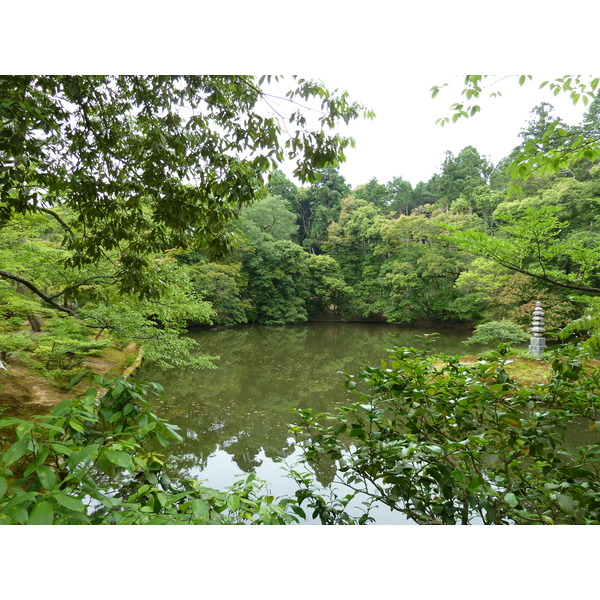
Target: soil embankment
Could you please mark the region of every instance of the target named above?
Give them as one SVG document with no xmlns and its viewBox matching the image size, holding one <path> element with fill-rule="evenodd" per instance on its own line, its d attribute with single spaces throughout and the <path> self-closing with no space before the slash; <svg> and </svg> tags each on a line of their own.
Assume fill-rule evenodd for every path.
<svg viewBox="0 0 600 600">
<path fill-rule="evenodd" d="M 21 418 L 28 418 L 33 415 L 48 413 L 51 408 L 63 400 L 77 395 L 85 390 L 87 385 L 85 379 L 73 388 L 68 390 L 31 372 L 23 364 L 13 363 L 8 370 L 0 372 L 0 415 Z M 141 350 L 136 344 L 132 343 L 122 349 L 111 347 L 105 349 L 97 356 L 89 356 L 81 366 L 89 369 L 96 373 L 121 373 L 127 376 L 131 375 L 139 366 L 141 362 Z"/>
</svg>

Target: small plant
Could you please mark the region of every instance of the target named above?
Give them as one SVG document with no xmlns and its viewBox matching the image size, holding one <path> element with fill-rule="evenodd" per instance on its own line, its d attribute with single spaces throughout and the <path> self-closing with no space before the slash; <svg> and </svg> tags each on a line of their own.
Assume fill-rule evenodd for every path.
<svg viewBox="0 0 600 600">
<path fill-rule="evenodd" d="M 303 445 L 305 462 L 310 466 L 334 460 L 339 481 L 351 489 L 400 512 L 420 524 L 600 524 L 600 445 L 593 439 L 574 448 L 565 435 L 573 420 L 595 432 L 600 404 L 600 368 L 593 369 L 582 347 L 562 347 L 553 352 L 551 383 L 544 385 L 518 386 L 505 371 L 507 360 L 505 347 L 474 364 L 462 364 L 457 356 L 433 355 L 411 348 L 396 348 L 389 361 L 378 368 L 367 367 L 358 377 L 348 376 L 347 387 L 358 394 L 358 401 L 334 415 L 297 411 L 302 423 L 293 430 Z M 306 496 L 315 494 L 305 481 Z"/>
<path fill-rule="evenodd" d="M 176 458 L 167 453 L 172 440 L 181 440 L 178 428 L 156 415 L 148 397 L 160 395 L 162 388 L 157 384 L 140 382 L 120 376 L 112 377 L 93 375 L 92 382 L 106 392 L 102 395 L 94 387 L 76 398 L 63 401 L 52 410 L 51 414 L 34 420 L 0 419 L 0 428 L 11 431 L 14 442 L 0 457 L 0 524 L 235 524 L 239 523 L 284 524 L 298 521 L 297 517 L 289 513 L 288 506 L 293 500 L 276 501 L 272 496 L 262 495 L 265 485 L 252 474 L 223 491 L 202 487 L 196 479 L 178 475 Z M 72 381 L 72 386 L 83 380 L 81 376 Z"/>
<path fill-rule="evenodd" d="M 30 349 L 33 345 L 31 336 L 25 333 L 6 333 L 4 334 L 0 334 L 0 361 L 4 362 L 8 359 L 9 355 L 14 353 L 19 354 L 23 351 Z"/>
<path fill-rule="evenodd" d="M 503 320 L 501 321 L 491 321 L 477 325 L 474 334 L 462 343 L 467 344 L 480 344 L 515 343 L 523 343 L 528 341 L 530 337 L 523 329 L 511 321 Z"/>
<path fill-rule="evenodd" d="M 7 331 L 15 331 L 21 329 L 25 320 L 21 317 L 16 317 L 12 317 L 5 319 L 2 325 L 3 329 Z"/>
</svg>

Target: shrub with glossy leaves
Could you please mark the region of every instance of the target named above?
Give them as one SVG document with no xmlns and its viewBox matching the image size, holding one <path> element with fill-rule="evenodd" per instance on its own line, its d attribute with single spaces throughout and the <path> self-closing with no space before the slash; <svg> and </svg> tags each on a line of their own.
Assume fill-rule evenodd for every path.
<svg viewBox="0 0 600 600">
<path fill-rule="evenodd" d="M 600 524 L 600 448 L 595 430 L 599 402 L 600 370 L 589 365 L 587 356 L 578 346 L 555 351 L 550 384 L 522 388 L 504 370 L 506 347 L 474 364 L 462 364 L 459 358 L 408 348 L 396 348 L 388 361 L 379 368 L 366 368 L 358 377 L 348 376 L 347 387 L 360 395 L 357 402 L 334 415 L 298 411 L 303 423 L 294 430 L 302 438 L 307 462 L 336 461 L 339 479 L 353 490 L 358 491 L 421 524 Z M 573 438 L 574 427 L 584 431 L 592 439 Z"/>
<path fill-rule="evenodd" d="M 145 384 L 119 376 L 112 378 L 94 374 L 93 381 L 104 393 L 92 388 L 79 397 L 61 402 L 50 414 L 35 420 L 1 419 L 0 426 L 12 434 L 13 442 L 0 457 L 0 524 L 230 524 L 243 523 L 284 524 L 298 519 L 287 512 L 285 500 L 277 501 L 271 496 L 261 495 L 262 483 L 251 474 L 225 490 L 219 491 L 204 487 L 196 480 L 179 474 L 174 457 L 167 454 L 170 442 L 181 439 L 176 427 L 156 415 L 148 397 L 163 391 L 158 384 Z"/>
</svg>

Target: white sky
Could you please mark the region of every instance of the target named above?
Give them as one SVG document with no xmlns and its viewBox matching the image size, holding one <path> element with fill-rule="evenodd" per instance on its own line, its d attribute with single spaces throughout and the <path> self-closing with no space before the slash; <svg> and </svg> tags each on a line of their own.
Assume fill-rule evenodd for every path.
<svg viewBox="0 0 600 600">
<path fill-rule="evenodd" d="M 375 111 L 377 117 L 372 120 L 360 119 L 338 129 L 355 139 L 357 147 L 346 149 L 347 160 L 340 168 L 340 172 L 352 187 L 365 183 L 374 177 L 383 184 L 400 175 L 414 186 L 420 181 L 427 181 L 435 173 L 440 171 L 446 149 L 456 154 L 466 146 L 471 145 L 495 164 L 507 155 L 520 141 L 518 134 L 530 118 L 530 111 L 543 100 L 555 106 L 554 115 L 559 116 L 570 125 L 581 122 L 585 107 L 581 101 L 575 107 L 566 93 L 555 97 L 547 88 L 540 90 L 538 85 L 547 78 L 559 77 L 558 73 L 535 78 L 520 88 L 516 76 L 501 80 L 495 87 L 504 93 L 501 97 L 491 99 L 486 96 L 481 100 L 482 111 L 470 119 L 461 119 L 456 123 L 451 122 L 443 127 L 435 123 L 438 118 L 450 115 L 449 106 L 459 100 L 463 76 L 425 75 L 392 78 L 381 73 L 365 72 L 318 76 L 330 90 L 336 88 L 348 91 L 351 99 L 359 101 Z M 444 83 L 450 83 L 435 99 L 431 98 L 430 87 Z M 497 82 L 505 74 L 489 79 L 489 83 Z"/>
</svg>

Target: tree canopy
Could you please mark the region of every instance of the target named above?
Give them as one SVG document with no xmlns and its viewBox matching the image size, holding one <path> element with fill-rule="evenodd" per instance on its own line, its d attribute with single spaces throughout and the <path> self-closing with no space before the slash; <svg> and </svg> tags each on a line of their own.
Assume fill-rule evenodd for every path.
<svg viewBox="0 0 600 600">
<path fill-rule="evenodd" d="M 261 80 L 248 76 L 5 76 L 0 78 L 0 226 L 6 226 L 16 214 L 37 213 L 58 221 L 63 231 L 63 245 L 69 251 L 64 264 L 75 269 L 107 259 L 115 267 L 109 275 L 122 291 L 148 298 L 158 297 L 162 283 L 150 257 L 169 248 L 199 246 L 214 256 L 230 246 L 230 233 L 226 226 L 239 210 L 263 193 L 265 173 L 288 158 L 297 162 L 294 174 L 302 180 L 313 180 L 317 169 L 337 164 L 351 140 L 329 131 L 339 120 L 347 122 L 361 114 L 370 115 L 361 105 L 349 101 L 346 93 L 331 93 L 317 82 L 294 78 L 295 87 L 286 94 L 290 106 L 289 123 L 272 110 Z M 57 289 L 52 297 L 18 274 L 2 270 L 0 276 L 22 283 L 55 308 L 71 313 Z M 304 107 L 315 99 L 320 103 L 317 121 L 311 126 Z"/>
</svg>

